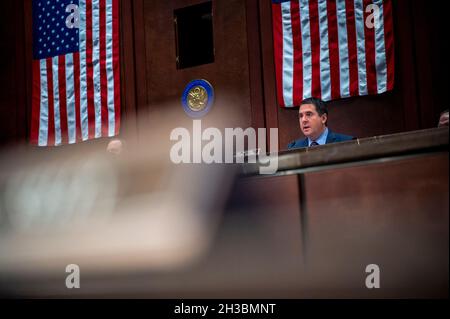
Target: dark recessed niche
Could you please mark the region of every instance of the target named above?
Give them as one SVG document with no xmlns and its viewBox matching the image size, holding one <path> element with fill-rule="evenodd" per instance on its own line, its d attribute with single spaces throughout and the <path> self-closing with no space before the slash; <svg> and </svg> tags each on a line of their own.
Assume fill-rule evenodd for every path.
<svg viewBox="0 0 450 319">
<path fill-rule="evenodd" d="M 214 62 L 213 24 L 212 5 L 212 1 L 174 10 L 174 15 L 176 38 L 177 69 L 182 69 Z"/>
</svg>

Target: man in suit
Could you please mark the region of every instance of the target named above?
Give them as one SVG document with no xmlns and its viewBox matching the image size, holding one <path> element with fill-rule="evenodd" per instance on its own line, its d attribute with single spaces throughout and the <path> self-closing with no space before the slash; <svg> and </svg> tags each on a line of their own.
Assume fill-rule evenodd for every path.
<svg viewBox="0 0 450 319">
<path fill-rule="evenodd" d="M 288 149 L 292 149 L 315 146 L 320 145 L 352 140 L 352 136 L 335 133 L 328 129 L 327 124 L 328 112 L 326 104 L 322 100 L 315 98 L 308 98 L 301 102 L 299 110 L 299 122 L 301 130 L 305 136 L 305 138 L 296 140 L 292 142 L 288 145 Z"/>
</svg>

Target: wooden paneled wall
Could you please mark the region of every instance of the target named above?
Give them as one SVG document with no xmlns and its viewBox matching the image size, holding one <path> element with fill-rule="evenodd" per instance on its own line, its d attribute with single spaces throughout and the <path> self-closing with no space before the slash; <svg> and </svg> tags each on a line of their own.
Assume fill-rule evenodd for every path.
<svg viewBox="0 0 450 319">
<path fill-rule="evenodd" d="M 148 123 L 164 117 L 168 109 L 181 111 L 180 100 L 184 86 L 192 79 L 205 78 L 214 85 L 217 97 L 211 116 L 220 109 L 239 115 L 239 121 L 230 120 L 230 126 L 279 127 L 279 146 L 283 150 L 288 142 L 300 136 L 296 109 L 280 109 L 276 102 L 272 39 L 271 0 L 213 0 L 215 57 L 214 63 L 182 70 L 176 70 L 173 18 L 174 9 L 197 3 L 204 0 L 177 0 L 169 1 L 147 0 L 121 0 L 122 116 L 126 123 L 121 134 L 136 133 L 141 126 L 148 127 Z M 391 92 L 377 96 L 359 97 L 340 100 L 330 103 L 330 127 L 336 131 L 362 137 L 414 130 L 436 126 L 440 111 L 448 108 L 445 95 L 449 82 L 447 74 L 448 65 L 443 48 L 448 28 L 445 24 L 444 11 L 437 6 L 429 6 L 425 0 L 394 0 L 394 14 L 396 65 L 395 89 Z M 31 0 L 6 0 L 2 2 L 5 14 L 0 23 L 1 46 L 0 91 L 0 146 L 27 140 L 31 108 L 31 43 L 32 39 L 31 18 Z"/>
</svg>

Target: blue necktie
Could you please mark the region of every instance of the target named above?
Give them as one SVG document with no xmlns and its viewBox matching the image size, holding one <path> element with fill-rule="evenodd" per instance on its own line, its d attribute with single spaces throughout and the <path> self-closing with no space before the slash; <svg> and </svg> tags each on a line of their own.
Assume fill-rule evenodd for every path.
<svg viewBox="0 0 450 319">
<path fill-rule="evenodd" d="M 320 145 L 315 141 L 313 141 L 310 145 L 310 147 L 316 146 Z"/>
</svg>

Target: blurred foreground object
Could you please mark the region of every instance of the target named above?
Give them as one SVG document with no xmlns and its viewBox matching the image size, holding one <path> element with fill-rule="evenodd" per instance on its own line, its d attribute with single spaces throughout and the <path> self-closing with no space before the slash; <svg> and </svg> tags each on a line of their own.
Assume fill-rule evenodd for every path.
<svg viewBox="0 0 450 319">
<path fill-rule="evenodd" d="M 188 267 L 206 253 L 216 229 L 222 209 L 235 175 L 233 166 L 214 165 L 174 165 L 169 158 L 171 143 L 168 132 L 173 127 L 169 121 L 152 128 L 152 134 L 142 133 L 142 143 L 128 143 L 125 152 L 121 140 L 112 140 L 106 148 L 101 147 L 95 148 L 87 144 L 74 147 L 50 150 L 25 147 L 11 150 L 0 157 L 0 291 L 6 290 L 8 294 L 41 294 L 56 278 L 64 278 L 66 266 L 72 264 L 79 265 L 83 277 L 81 284 L 85 286 L 87 279 L 120 274 L 132 274 L 149 271 L 168 272 L 181 268 Z M 61 279 L 57 291 L 64 288 L 65 281 Z M 22 292 L 17 283 L 30 280 L 24 284 Z M 54 294 L 55 290 L 48 288 L 47 293 Z"/>
</svg>

